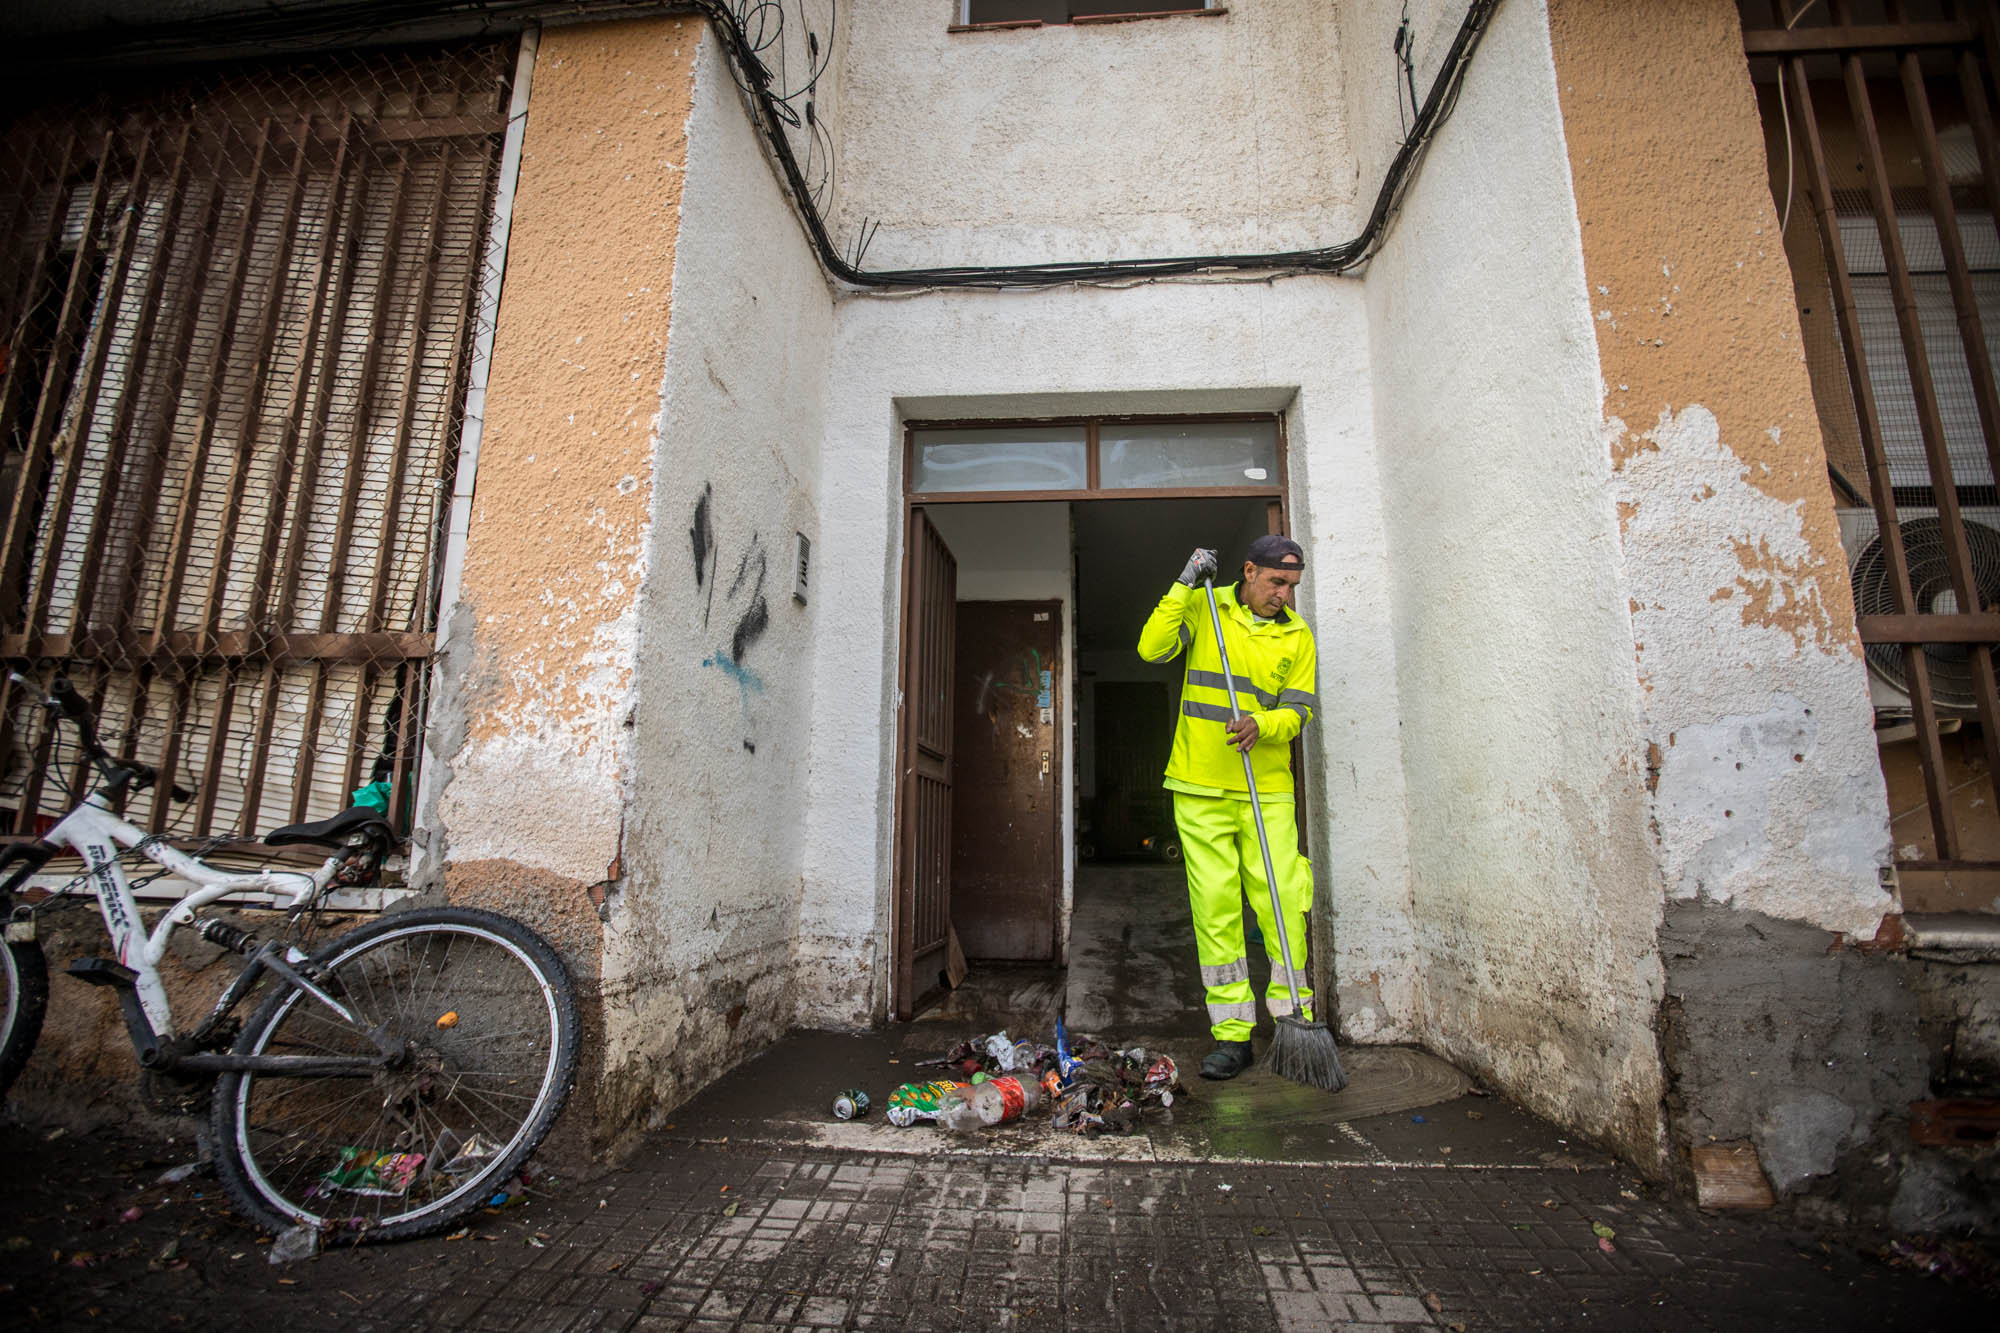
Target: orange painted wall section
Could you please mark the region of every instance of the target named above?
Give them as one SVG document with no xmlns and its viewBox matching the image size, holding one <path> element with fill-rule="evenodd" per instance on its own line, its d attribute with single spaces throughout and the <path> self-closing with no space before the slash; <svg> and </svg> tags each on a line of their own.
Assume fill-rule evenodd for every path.
<svg viewBox="0 0 2000 1333">
<path fill-rule="evenodd" d="M 1699 404 L 1715 414 L 1723 443 L 1744 466 L 1743 481 L 1780 503 L 1799 506 L 1811 561 L 1777 559 L 1753 543 L 1738 548 L 1741 578 L 1713 595 L 1738 600 L 1744 624 L 1783 628 L 1805 647 L 1859 654 L 1850 594 L 1826 477 L 1826 456 L 1805 362 L 1790 272 L 1767 183 L 1764 131 L 1748 74 L 1737 11 L 1728 0 L 1549 0 L 1550 28 L 1605 392 L 1604 417 L 1625 423 L 1610 447 L 1616 468 L 1652 444 L 1644 437 L 1662 417 Z"/>
<path fill-rule="evenodd" d="M 657 420 L 699 20 L 683 18 L 549 28 L 541 39 L 526 126 L 464 573 L 463 598 L 475 617 L 474 675 L 467 691 L 467 739 L 475 744 L 506 732 L 557 733 L 630 679 L 630 659 L 602 659 L 601 627 L 631 613 L 639 586 Z"/>
</svg>

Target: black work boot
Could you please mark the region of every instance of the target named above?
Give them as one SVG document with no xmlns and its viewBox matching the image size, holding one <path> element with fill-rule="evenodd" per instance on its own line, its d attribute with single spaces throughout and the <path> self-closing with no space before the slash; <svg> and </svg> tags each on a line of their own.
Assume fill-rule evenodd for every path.
<svg viewBox="0 0 2000 1333">
<path fill-rule="evenodd" d="M 1235 1077 L 1250 1067 L 1254 1061 L 1252 1044 L 1248 1041 L 1230 1041 L 1224 1040 L 1201 1062 L 1200 1073 L 1203 1078 L 1214 1080 L 1227 1080 Z"/>
</svg>

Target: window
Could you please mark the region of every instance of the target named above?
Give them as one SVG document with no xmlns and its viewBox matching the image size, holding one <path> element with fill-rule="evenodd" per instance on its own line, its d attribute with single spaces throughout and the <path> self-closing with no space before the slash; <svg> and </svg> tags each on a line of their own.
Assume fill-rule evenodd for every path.
<svg viewBox="0 0 2000 1333">
<path fill-rule="evenodd" d="M 390 781 L 396 822 L 405 824 L 436 620 L 437 580 L 512 60 L 506 46 L 487 44 L 426 53 L 349 56 L 186 79 L 133 80 L 113 93 L 41 108 L 12 123 L 0 196 L 0 329 L 18 331 L 18 346 L 0 349 L 0 657 L 30 675 L 66 674 L 95 703 L 108 747 L 152 763 L 196 795 L 178 806 L 157 790 L 133 801 L 127 816 L 162 833 L 231 838 L 338 811 L 365 781 Z M 14 834 L 32 834 L 82 776 L 72 750 L 57 747 L 31 692 L 0 686 L 0 816 Z"/>
<path fill-rule="evenodd" d="M 1189 418 L 1088 418 L 1057 421 L 913 423 L 908 433 L 907 491 L 915 498 L 1115 498 L 1146 494 L 1279 496 L 1284 487 L 1280 422 L 1270 414 Z"/>
<path fill-rule="evenodd" d="M 1056 25 L 1103 20 L 1112 17 L 1136 17 L 1168 14 L 1213 11 L 1207 0 L 961 0 L 962 21 L 965 25 L 1030 24 Z"/>
</svg>

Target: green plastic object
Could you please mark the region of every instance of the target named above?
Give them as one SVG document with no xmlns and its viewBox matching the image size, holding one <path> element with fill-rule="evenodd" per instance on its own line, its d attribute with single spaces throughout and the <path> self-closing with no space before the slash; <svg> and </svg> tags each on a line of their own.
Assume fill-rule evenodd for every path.
<svg viewBox="0 0 2000 1333">
<path fill-rule="evenodd" d="M 351 795 L 352 806 L 367 808 L 385 816 L 388 814 L 391 792 L 391 783 L 386 780 L 372 782 L 354 790 Z"/>
</svg>

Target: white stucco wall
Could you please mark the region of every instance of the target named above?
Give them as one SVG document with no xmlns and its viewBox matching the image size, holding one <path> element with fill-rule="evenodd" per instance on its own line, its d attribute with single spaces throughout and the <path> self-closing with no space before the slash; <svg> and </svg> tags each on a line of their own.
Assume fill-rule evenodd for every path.
<svg viewBox="0 0 2000 1333">
<path fill-rule="evenodd" d="M 1395 671 L 1388 619 L 1365 347 L 1366 315 L 1358 282 L 1318 279 L 1277 284 L 1162 284 L 1131 291 L 1059 290 L 1020 295 L 960 294 L 842 301 L 837 310 L 823 454 L 821 615 L 843 628 L 817 644 L 801 935 L 801 982 L 826 1020 L 860 1024 L 883 1012 L 887 1001 L 900 518 L 901 419 L 1098 412 L 1184 412 L 1287 409 L 1295 492 L 1310 512 L 1313 570 L 1305 579 L 1302 609 L 1320 635 L 1322 718 L 1331 719 L 1315 784 L 1328 791 L 1333 814 L 1315 844 L 1321 891 L 1343 905 L 1358 944 L 1339 947 L 1357 967 L 1404 911 L 1401 768 L 1395 741 Z M 1370 1036 L 1405 1036 L 1407 1018 L 1382 1007 Z"/>
<path fill-rule="evenodd" d="M 1395 50 L 1395 36 L 1407 13 L 1416 105 L 1421 106 L 1465 15 L 1468 0 L 1408 0 L 1408 4 L 1358 3 L 1333 6 L 1338 35 L 1341 92 L 1346 119 L 1349 158 L 1368 204 L 1414 120 L 1409 84 Z"/>
<path fill-rule="evenodd" d="M 792 1019 L 791 968 L 799 886 L 811 679 L 819 606 L 793 600 L 793 534 L 817 540 L 820 416 L 832 319 L 831 296 L 762 156 L 713 33 L 703 29 L 692 108 L 660 417 L 647 581 L 643 590 L 624 840 L 624 879 L 606 914 L 606 1066 L 620 1078 L 652 1082 L 667 1106 L 743 1052 L 781 1035 Z"/>
<path fill-rule="evenodd" d="M 1456 114 L 1434 144 L 1397 227 L 1367 278 L 1382 499 L 1390 514 L 1387 554 L 1408 815 L 1417 992 L 1426 1044 L 1498 1081 L 1538 1110 L 1645 1150 L 1660 1098 L 1660 1065 L 1651 1027 L 1663 985 L 1656 943 L 1663 894 L 1648 832 L 1638 688 L 1607 445 L 1598 430 L 1602 394 L 1545 15 L 1535 0 L 1504 5 L 1478 55 Z"/>
<path fill-rule="evenodd" d="M 879 0 L 854 8 L 838 120 L 840 204 L 830 222 L 837 244 L 850 248 L 864 220 L 879 227 L 865 257 L 868 268 L 1090 260 L 1123 257 L 1272 251 L 1334 244 L 1358 231 L 1357 183 L 1347 151 L 1333 6 L 1322 0 L 1257 0 L 1213 17 L 1174 17 L 1142 22 L 952 33 L 949 0 Z"/>
</svg>

